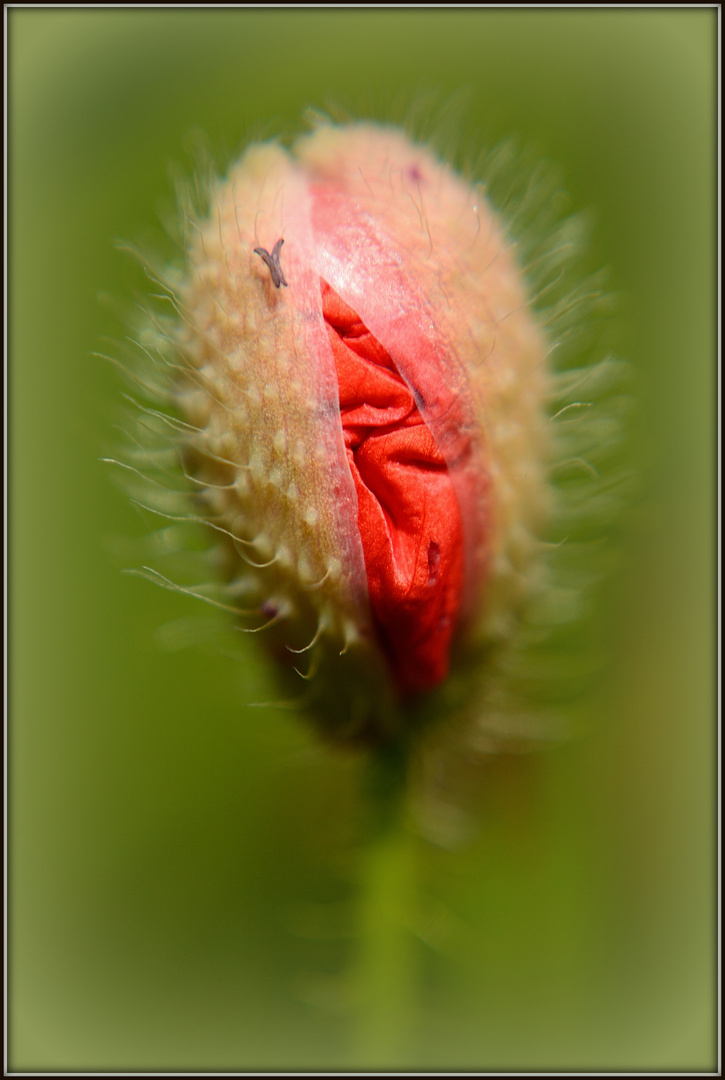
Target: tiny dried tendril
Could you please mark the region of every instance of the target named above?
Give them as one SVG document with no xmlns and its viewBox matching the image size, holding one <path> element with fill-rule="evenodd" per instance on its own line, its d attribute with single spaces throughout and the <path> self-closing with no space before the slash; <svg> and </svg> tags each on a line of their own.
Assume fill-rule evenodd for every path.
<svg viewBox="0 0 725 1080">
<path fill-rule="evenodd" d="M 254 249 L 256 254 L 260 256 L 268 267 L 275 287 L 279 289 L 280 285 L 288 286 L 284 276 L 280 263 L 280 256 L 281 248 L 284 243 L 284 239 L 280 238 L 275 244 L 271 253 L 265 249 L 260 247 Z"/>
</svg>

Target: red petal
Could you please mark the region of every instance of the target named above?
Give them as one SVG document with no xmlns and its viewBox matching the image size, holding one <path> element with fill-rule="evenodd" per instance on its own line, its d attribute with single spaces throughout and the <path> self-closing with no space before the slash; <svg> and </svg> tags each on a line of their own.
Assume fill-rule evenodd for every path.
<svg viewBox="0 0 725 1080">
<path fill-rule="evenodd" d="M 460 511 L 448 468 L 408 388 L 385 349 L 335 291 L 321 281 L 323 309 L 338 376 L 340 407 L 346 447 L 358 498 L 358 524 L 363 546 L 371 606 L 381 639 L 401 689 L 407 693 L 432 688 L 447 675 L 451 641 L 460 604 L 463 573 L 463 532 Z"/>
</svg>

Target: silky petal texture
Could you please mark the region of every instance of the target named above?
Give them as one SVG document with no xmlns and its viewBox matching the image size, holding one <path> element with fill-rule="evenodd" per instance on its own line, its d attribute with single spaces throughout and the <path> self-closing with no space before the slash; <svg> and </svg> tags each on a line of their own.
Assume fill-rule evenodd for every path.
<svg viewBox="0 0 725 1080">
<path fill-rule="evenodd" d="M 461 515 L 448 468 L 405 383 L 395 369 L 390 356 L 347 304 L 323 281 L 322 302 L 337 371 L 341 416 L 346 448 L 358 499 L 358 524 L 365 557 L 370 601 L 381 640 L 402 691 L 420 691 L 433 687 L 447 675 L 451 640 L 459 607 L 463 572 L 463 541 Z"/>
<path fill-rule="evenodd" d="M 461 232 L 468 248 L 475 219 L 470 213 L 470 193 L 424 150 L 393 132 L 359 124 L 330 146 L 325 129 L 295 144 L 298 153 L 310 170 L 311 221 L 315 239 L 313 258 L 321 277 L 351 306 L 390 355 L 398 371 L 410 389 L 448 467 L 462 513 L 464 533 L 464 568 L 468 614 L 474 607 L 489 570 L 493 511 L 485 436 L 477 416 L 477 391 L 464 361 L 466 349 L 461 332 L 479 312 L 457 311 L 451 300 L 456 290 L 444 286 L 440 272 L 456 258 L 455 251 L 434 251 L 426 222 L 428 201 L 432 212 L 447 180 L 445 230 L 454 249 Z"/>
<path fill-rule="evenodd" d="M 550 491 L 547 482 L 552 430 L 542 418 L 549 388 L 546 336 L 535 320 L 512 245 L 492 211 L 482 185 L 465 183 L 453 169 L 396 129 L 363 123 L 341 128 L 326 124 L 294 143 L 293 154 L 307 173 L 312 203 L 310 214 L 315 244 L 310 256 L 319 274 L 357 314 L 386 350 L 412 393 L 450 472 L 461 512 L 464 534 L 464 587 L 459 622 L 482 642 L 509 636 L 517 608 L 529 596 L 539 550 L 537 538 L 550 515 Z"/>
</svg>

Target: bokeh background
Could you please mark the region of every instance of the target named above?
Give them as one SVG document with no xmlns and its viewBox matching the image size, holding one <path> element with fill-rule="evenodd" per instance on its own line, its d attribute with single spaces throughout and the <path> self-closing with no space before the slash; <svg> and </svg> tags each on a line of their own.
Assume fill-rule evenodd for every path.
<svg viewBox="0 0 725 1080">
<path fill-rule="evenodd" d="M 115 370 L 91 355 L 124 331 L 102 297 L 126 301 L 143 282 L 113 241 L 147 235 L 170 192 L 169 161 L 190 164 L 184 150 L 190 131 L 204 130 L 223 158 L 250 137 L 296 129 L 304 109 L 338 104 L 386 118 L 432 90 L 443 104 L 465 93 L 463 150 L 475 159 L 477 141 L 516 136 L 562 167 L 574 207 L 594 211 L 590 266 L 607 266 L 620 301 L 619 349 L 632 363 L 639 406 L 631 457 L 643 480 L 626 524 L 620 567 L 601 617 L 608 667 L 584 704 L 592 730 L 536 760 L 493 762 L 485 771 L 479 824 L 456 850 L 419 844 L 415 995 L 402 1016 L 397 1065 L 420 1069 L 709 1069 L 716 1063 L 715 870 L 716 748 L 714 700 L 715 140 L 716 10 L 574 11 L 9 10 L 10 356 L 9 1063 L 14 1070 L 220 1070 L 348 1068 L 367 1064 L 345 978 L 354 952 L 359 849 L 359 761 L 321 748 L 295 713 L 244 707 L 279 695 L 252 643 L 239 662 L 202 649 L 171 651 L 159 646 L 158 627 L 195 613 L 194 602 L 120 573 L 115 540 L 150 528 L 112 485 L 105 466 L 122 387 Z"/>
</svg>

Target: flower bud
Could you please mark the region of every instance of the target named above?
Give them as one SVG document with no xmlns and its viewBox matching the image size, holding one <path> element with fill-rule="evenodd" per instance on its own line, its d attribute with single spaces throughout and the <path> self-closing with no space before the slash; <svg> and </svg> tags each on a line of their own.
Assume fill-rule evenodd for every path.
<svg viewBox="0 0 725 1080">
<path fill-rule="evenodd" d="M 286 149 L 275 143 L 254 145 L 209 192 L 208 212 L 190 234 L 185 273 L 175 289 L 179 317 L 170 331 L 178 372 L 173 386 L 185 469 L 197 487 L 197 514 L 215 530 L 229 597 L 251 597 L 246 628 L 262 627 L 276 653 L 298 667 L 306 653 L 309 688 L 323 722 L 339 738 L 381 737 L 407 721 L 415 704 L 446 681 L 459 653 L 470 657 L 473 644 L 483 664 L 486 648 L 509 633 L 536 577 L 537 538 L 547 517 L 549 438 L 544 409 L 549 387 L 546 338 L 534 318 L 512 247 L 480 187 L 469 186 L 447 165 L 395 129 L 360 124 L 321 127 Z"/>
</svg>

